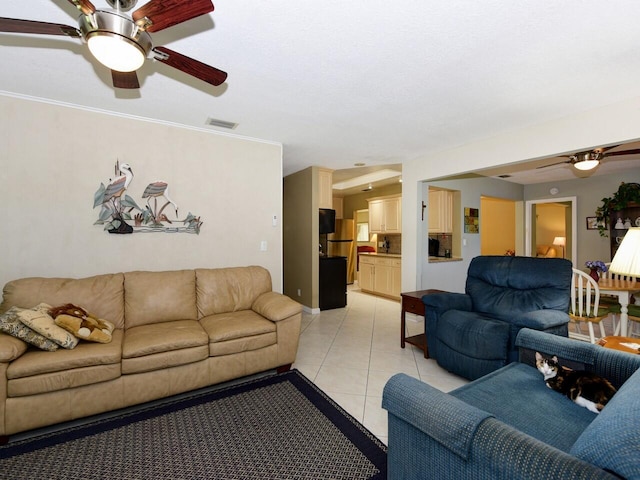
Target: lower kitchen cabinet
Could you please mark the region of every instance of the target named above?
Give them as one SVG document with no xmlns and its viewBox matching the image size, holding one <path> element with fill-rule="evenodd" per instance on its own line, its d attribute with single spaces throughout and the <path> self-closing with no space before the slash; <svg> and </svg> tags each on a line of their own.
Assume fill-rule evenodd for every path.
<svg viewBox="0 0 640 480">
<path fill-rule="evenodd" d="M 397 257 L 393 257 L 368 255 L 360 255 L 359 266 L 360 264 L 359 279 L 359 285 L 361 290 L 390 297 L 399 298 L 401 291 L 401 259 Z"/>
</svg>

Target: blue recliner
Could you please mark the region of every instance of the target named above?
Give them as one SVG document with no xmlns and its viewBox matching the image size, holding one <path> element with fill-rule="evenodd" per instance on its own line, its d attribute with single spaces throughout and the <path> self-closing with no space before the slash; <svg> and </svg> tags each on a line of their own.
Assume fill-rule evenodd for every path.
<svg viewBox="0 0 640 480">
<path fill-rule="evenodd" d="M 487 374 L 517 360 L 516 336 L 521 328 L 525 327 L 562 336 L 568 336 L 569 309 L 572 263 L 566 259 L 499 256 L 480 256 L 474 258 L 469 265 L 465 293 L 440 293 L 425 295 L 422 299 L 425 305 L 425 330 L 430 358 L 435 358 L 439 365 L 451 372 L 472 380 Z"/>
</svg>

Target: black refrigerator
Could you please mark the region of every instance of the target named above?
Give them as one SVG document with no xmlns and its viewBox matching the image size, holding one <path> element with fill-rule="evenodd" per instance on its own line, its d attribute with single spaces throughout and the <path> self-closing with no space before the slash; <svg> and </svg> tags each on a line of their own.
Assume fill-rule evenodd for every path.
<svg viewBox="0 0 640 480">
<path fill-rule="evenodd" d="M 319 264 L 319 304 L 320 310 L 325 310 L 345 307 L 347 303 L 347 257 L 341 256 L 321 256 Z"/>
</svg>

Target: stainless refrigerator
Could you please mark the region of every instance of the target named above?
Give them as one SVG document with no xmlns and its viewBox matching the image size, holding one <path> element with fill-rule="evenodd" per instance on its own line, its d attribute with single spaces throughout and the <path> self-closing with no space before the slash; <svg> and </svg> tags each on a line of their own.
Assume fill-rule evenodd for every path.
<svg viewBox="0 0 640 480">
<path fill-rule="evenodd" d="M 347 284 L 354 284 L 355 274 L 356 257 L 355 236 L 355 223 L 353 219 L 336 219 L 335 224 L 335 233 L 328 234 L 328 256 L 342 256 L 347 258 Z"/>
</svg>

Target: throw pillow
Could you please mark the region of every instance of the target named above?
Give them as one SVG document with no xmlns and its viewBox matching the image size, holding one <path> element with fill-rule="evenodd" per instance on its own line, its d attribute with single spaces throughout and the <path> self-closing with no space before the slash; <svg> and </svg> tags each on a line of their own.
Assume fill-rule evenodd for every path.
<svg viewBox="0 0 640 480">
<path fill-rule="evenodd" d="M 113 323 L 98 318 L 92 315 L 82 308 L 72 304 L 67 304 L 54 308 L 50 309 L 50 313 L 55 317 L 55 324 L 81 339 L 94 342 L 103 343 L 109 343 L 112 339 L 112 333 L 115 327 Z"/>
<path fill-rule="evenodd" d="M 79 341 L 76 337 L 64 329 L 56 325 L 52 317 L 47 312 L 52 306 L 42 303 L 30 310 L 26 310 L 19 312 L 18 317 L 21 322 L 36 332 L 40 334 L 64 348 L 68 349 L 72 349 L 76 347 Z"/>
<path fill-rule="evenodd" d="M 43 350 L 50 351 L 54 351 L 58 349 L 59 345 L 36 332 L 21 322 L 19 318 L 20 312 L 26 310 L 18 307 L 11 307 L 9 310 L 0 316 L 0 331 L 20 339 Z"/>
</svg>

